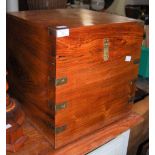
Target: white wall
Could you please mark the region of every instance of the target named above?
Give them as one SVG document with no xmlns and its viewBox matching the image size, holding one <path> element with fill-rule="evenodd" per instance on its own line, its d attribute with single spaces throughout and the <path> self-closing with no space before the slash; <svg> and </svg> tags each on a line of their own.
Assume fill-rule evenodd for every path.
<svg viewBox="0 0 155 155">
<path fill-rule="evenodd" d="M 119 15 L 121 16 L 125 16 L 125 10 L 126 0 L 114 0 L 114 1 L 110 7 L 106 10 L 106 12 Z"/>
<path fill-rule="evenodd" d="M 6 0 L 6 11 L 9 12 L 15 12 L 19 10 L 18 1 L 19 0 Z"/>
</svg>

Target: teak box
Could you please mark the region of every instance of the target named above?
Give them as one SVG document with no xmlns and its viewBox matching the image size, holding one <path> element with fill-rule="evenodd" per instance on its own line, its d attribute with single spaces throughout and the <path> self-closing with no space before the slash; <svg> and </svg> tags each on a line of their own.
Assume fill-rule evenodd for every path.
<svg viewBox="0 0 155 155">
<path fill-rule="evenodd" d="M 9 82 L 12 95 L 22 103 L 23 107 L 27 114 L 33 121 L 36 126 L 41 130 L 51 143 L 54 148 L 58 148 L 79 138 L 85 135 L 93 132 L 129 114 L 133 100 L 135 88 L 135 81 L 137 77 L 141 46 L 143 35 L 143 24 L 139 21 L 120 16 L 80 9 L 56 9 L 58 10 L 36 11 L 30 11 L 13 13 L 7 14 L 7 68 L 9 75 Z"/>
</svg>

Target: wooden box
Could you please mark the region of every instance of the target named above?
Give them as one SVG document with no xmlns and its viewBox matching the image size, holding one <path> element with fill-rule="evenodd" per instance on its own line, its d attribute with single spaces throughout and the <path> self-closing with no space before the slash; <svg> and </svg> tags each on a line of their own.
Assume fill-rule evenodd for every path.
<svg viewBox="0 0 155 155">
<path fill-rule="evenodd" d="M 108 125 L 109 124 L 122 118 L 130 113 L 131 105 L 134 96 L 135 82 L 138 72 L 138 65 L 140 56 L 140 52 L 143 34 L 143 24 L 136 20 L 109 14 L 80 9 L 56 9 L 58 10 L 36 11 L 30 11 L 13 13 L 7 14 L 7 67 L 9 74 L 9 82 L 12 95 L 16 97 L 22 104 L 28 116 L 30 116 L 34 123 L 47 138 L 51 143 L 54 148 L 58 148 Z"/>
</svg>

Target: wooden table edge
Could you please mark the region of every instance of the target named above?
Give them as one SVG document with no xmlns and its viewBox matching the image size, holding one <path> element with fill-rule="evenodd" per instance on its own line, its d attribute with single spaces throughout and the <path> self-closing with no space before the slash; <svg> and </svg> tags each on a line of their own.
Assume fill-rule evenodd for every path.
<svg viewBox="0 0 155 155">
<path fill-rule="evenodd" d="M 39 155 L 65 155 L 63 154 L 72 155 L 82 155 L 86 154 L 99 147 L 103 145 L 111 140 L 115 138 L 120 134 L 138 124 L 143 121 L 143 118 L 138 114 L 134 112 L 131 112 L 129 115 L 116 122 L 109 125 L 102 129 L 97 130 L 97 131 L 92 134 L 90 134 L 77 140 L 73 143 L 67 145 L 59 149 L 54 150 L 52 147 L 47 148 L 39 153 Z"/>
</svg>

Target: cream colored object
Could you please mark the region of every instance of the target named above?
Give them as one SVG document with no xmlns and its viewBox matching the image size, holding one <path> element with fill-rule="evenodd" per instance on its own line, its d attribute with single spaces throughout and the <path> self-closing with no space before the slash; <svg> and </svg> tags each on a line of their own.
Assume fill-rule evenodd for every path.
<svg viewBox="0 0 155 155">
<path fill-rule="evenodd" d="M 18 8 L 19 3 L 18 5 L 18 0 L 7 0 L 6 3 L 6 11 L 9 12 L 14 12 L 19 11 L 19 6 Z"/>
<path fill-rule="evenodd" d="M 105 1 L 103 0 L 91 0 L 91 8 L 94 10 L 100 10 L 104 9 L 105 3 Z"/>
<path fill-rule="evenodd" d="M 114 0 L 114 1 L 110 7 L 106 10 L 106 12 L 119 15 L 121 16 L 125 16 L 125 10 L 126 0 Z"/>
<path fill-rule="evenodd" d="M 127 130 L 127 131 L 119 135 L 114 139 L 100 147 L 93 151 L 87 154 L 88 155 L 126 155 L 127 153 L 128 142 L 129 140 L 130 130 Z"/>
</svg>

